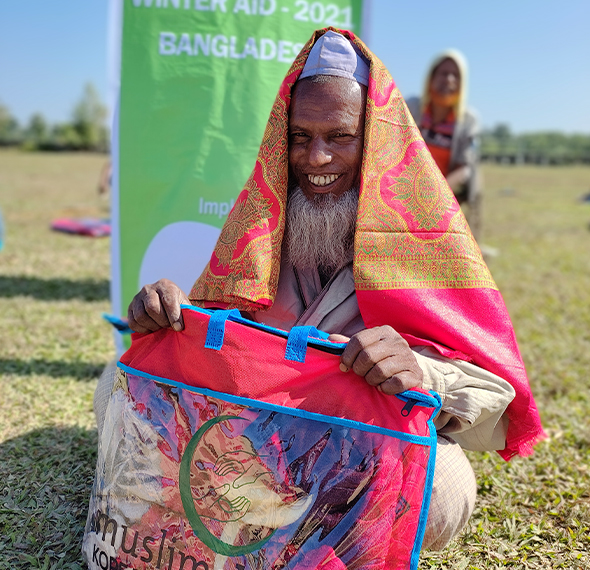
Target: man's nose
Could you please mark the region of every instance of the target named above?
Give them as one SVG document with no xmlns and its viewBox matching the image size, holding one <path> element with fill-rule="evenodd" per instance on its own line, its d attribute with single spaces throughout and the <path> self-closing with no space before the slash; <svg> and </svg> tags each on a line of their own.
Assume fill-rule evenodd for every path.
<svg viewBox="0 0 590 570">
<path fill-rule="evenodd" d="M 322 166 L 331 162 L 332 157 L 332 153 L 330 151 L 326 142 L 318 138 L 316 139 L 312 139 L 310 146 L 309 153 L 309 162 L 311 166 L 317 167 Z"/>
</svg>

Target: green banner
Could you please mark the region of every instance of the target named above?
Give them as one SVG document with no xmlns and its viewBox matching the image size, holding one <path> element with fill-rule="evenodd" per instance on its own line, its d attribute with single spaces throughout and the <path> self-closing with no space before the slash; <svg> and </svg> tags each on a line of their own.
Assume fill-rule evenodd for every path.
<svg viewBox="0 0 590 570">
<path fill-rule="evenodd" d="M 124 314 L 128 304 L 142 285 L 164 277 L 174 280 L 187 292 L 209 258 L 223 222 L 252 169 L 266 122 L 279 85 L 295 57 L 315 29 L 332 26 L 360 33 L 363 15 L 362 0 L 335 0 L 323 2 L 300 0 L 124 0 L 121 15 L 119 112 L 113 147 L 116 177 L 113 210 L 113 310 Z"/>
</svg>

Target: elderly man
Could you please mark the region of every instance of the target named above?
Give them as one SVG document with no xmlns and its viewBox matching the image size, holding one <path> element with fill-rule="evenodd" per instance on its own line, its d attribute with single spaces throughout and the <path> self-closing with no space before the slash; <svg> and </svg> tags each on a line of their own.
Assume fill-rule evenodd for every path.
<svg viewBox="0 0 590 570">
<path fill-rule="evenodd" d="M 360 376 L 384 394 L 395 394 L 414 386 L 438 391 L 444 404 L 436 422 L 438 441 L 433 491 L 423 547 L 441 549 L 460 531 L 472 512 L 476 494 L 475 476 L 462 449 L 497 450 L 507 459 L 516 454 L 526 455 L 543 433 L 503 303 L 448 186 L 432 160 L 394 84 L 381 62 L 352 33 L 318 30 L 295 61 L 277 96 L 253 172 L 224 226 L 210 263 L 188 296 L 167 279 L 144 287 L 129 306 L 129 324 L 134 331 L 146 333 L 165 327 L 183 330 L 180 304 L 189 302 L 208 307 L 237 307 L 251 319 L 286 330 L 296 325 L 312 325 L 331 334 L 332 341 L 348 342 L 339 362 L 343 371 Z"/>
</svg>

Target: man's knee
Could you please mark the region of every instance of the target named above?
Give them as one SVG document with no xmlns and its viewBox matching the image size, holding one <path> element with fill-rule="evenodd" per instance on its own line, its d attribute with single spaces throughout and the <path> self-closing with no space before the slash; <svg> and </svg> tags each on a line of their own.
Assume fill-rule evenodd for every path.
<svg viewBox="0 0 590 570">
<path fill-rule="evenodd" d="M 474 509 L 477 487 L 474 473 L 468 460 L 460 446 L 449 438 L 438 436 L 436 462 L 431 500 L 423 544 L 423 549 L 438 550 L 444 548 L 455 535 L 461 530 L 468 520 Z"/>
</svg>

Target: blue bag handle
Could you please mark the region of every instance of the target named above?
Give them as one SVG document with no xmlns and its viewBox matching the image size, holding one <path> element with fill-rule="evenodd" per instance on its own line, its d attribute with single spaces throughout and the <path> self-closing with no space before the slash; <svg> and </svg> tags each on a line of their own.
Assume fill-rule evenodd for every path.
<svg viewBox="0 0 590 570">
<path fill-rule="evenodd" d="M 291 329 L 287 338 L 287 344 L 285 354 L 285 359 L 303 363 L 305 362 L 309 337 L 311 336 L 322 339 L 327 339 L 328 335 L 326 333 L 318 331 L 314 326 L 298 326 Z"/>
<path fill-rule="evenodd" d="M 310 337 L 326 340 L 329 335 L 312 326 L 301 326 L 292 328 L 287 337 L 287 344 L 284 359 L 304 363 L 306 357 L 308 342 Z M 224 341 L 225 327 L 227 320 L 231 317 L 238 321 L 242 321 L 241 312 L 237 309 L 229 310 L 216 310 L 210 314 L 205 343 L 205 348 L 221 351 Z"/>
<path fill-rule="evenodd" d="M 241 317 L 241 312 L 237 309 L 233 309 L 229 310 L 218 310 L 213 312 L 210 317 L 206 336 L 205 347 L 215 350 L 221 350 L 224 340 L 225 326 L 226 322 L 230 316 L 237 317 Z"/>
</svg>

